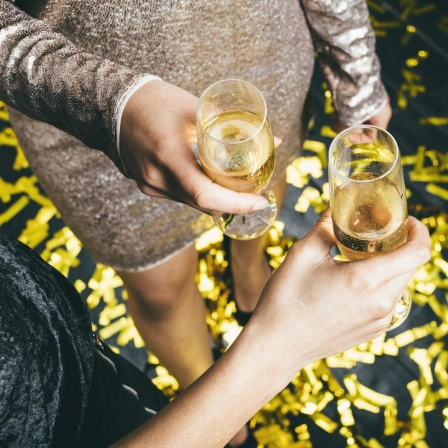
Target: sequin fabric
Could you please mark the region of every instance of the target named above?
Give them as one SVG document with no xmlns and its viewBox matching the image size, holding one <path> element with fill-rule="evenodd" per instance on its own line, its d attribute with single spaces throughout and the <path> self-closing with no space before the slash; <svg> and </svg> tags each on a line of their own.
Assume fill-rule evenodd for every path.
<svg viewBox="0 0 448 448">
<path fill-rule="evenodd" d="M 0 98 L 8 104 L 13 127 L 32 169 L 66 222 L 96 261 L 124 270 L 141 270 L 158 264 L 194 242 L 195 238 L 211 226 L 210 218 L 185 205 L 142 195 L 133 181 L 123 176 L 115 140 L 115 120 L 120 97 L 148 72 L 198 95 L 215 80 L 231 77 L 246 79 L 258 86 L 266 98 L 274 132 L 283 141 L 277 152 L 275 177 L 279 176 L 301 148 L 305 133 L 304 107 L 314 63 L 314 49 L 318 49 L 321 63 L 332 91 L 339 118 L 347 124 L 362 122 L 379 110 L 385 102 L 386 93 L 379 77 L 379 64 L 374 52 L 375 42 L 365 1 L 251 0 L 221 1 L 165 0 L 131 1 L 44 0 L 11 2 L 0 0 Z"/>
</svg>

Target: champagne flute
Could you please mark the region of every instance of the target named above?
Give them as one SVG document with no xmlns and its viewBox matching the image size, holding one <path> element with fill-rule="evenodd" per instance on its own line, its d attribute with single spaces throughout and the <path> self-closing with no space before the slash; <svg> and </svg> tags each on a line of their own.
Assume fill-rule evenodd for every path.
<svg viewBox="0 0 448 448">
<path fill-rule="evenodd" d="M 197 111 L 198 149 L 199 160 L 205 173 L 215 182 L 220 185 L 235 191 L 262 194 L 267 198 L 269 204 L 266 208 L 246 214 L 233 214 L 225 213 L 214 217 L 215 223 L 222 232 L 231 238 L 245 240 L 256 238 L 266 232 L 274 222 L 277 212 L 276 198 L 273 192 L 267 187 L 274 170 L 275 158 L 275 146 L 265 101 L 259 90 L 248 82 L 237 79 L 226 79 L 213 84 L 204 91 L 200 98 Z"/>
<path fill-rule="evenodd" d="M 358 125 L 347 129 L 336 136 L 331 144 L 329 152 L 329 167 L 330 201 L 334 232 L 340 252 L 349 261 L 362 259 L 375 256 L 383 252 L 392 251 L 407 241 L 407 206 L 404 181 L 398 146 L 392 135 L 384 129 L 368 125 Z M 409 313 L 412 301 L 407 288 L 395 308 L 392 320 L 386 331 L 394 329 L 403 323 Z"/>
</svg>

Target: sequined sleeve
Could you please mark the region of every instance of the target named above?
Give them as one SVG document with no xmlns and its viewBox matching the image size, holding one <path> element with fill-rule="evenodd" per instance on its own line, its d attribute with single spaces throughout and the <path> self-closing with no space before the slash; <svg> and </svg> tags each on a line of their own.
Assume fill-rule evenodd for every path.
<svg viewBox="0 0 448 448">
<path fill-rule="evenodd" d="M 380 63 L 375 52 L 375 37 L 369 19 L 369 13 L 365 0 L 302 0 L 302 4 L 311 29 L 319 56 L 319 62 L 332 92 L 334 105 L 340 121 L 348 125 L 361 123 L 373 116 L 382 108 L 387 100 L 387 94 L 380 77 Z"/>
<path fill-rule="evenodd" d="M 7 1 L 0 0 L 0 99 L 13 108 L 35 119 L 49 123 L 71 134 L 90 147 L 104 151 L 123 173 L 123 167 L 117 150 L 116 139 L 116 118 L 120 100 L 144 76 L 112 62 L 81 51 L 62 35 L 54 32 L 42 21 L 32 18 Z"/>
</svg>

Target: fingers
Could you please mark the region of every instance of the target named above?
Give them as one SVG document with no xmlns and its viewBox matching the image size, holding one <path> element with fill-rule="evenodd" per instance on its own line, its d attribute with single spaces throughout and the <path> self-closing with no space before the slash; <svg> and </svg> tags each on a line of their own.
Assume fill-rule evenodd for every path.
<svg viewBox="0 0 448 448">
<path fill-rule="evenodd" d="M 426 227 L 419 221 L 412 217 L 408 217 L 408 238 L 407 242 L 398 248 L 390 252 L 382 254 L 377 257 L 367 259 L 351 264 L 356 269 L 362 269 L 364 272 L 369 271 L 371 278 L 381 278 L 387 281 L 392 280 L 401 276 L 411 276 L 419 266 L 427 262 L 431 256 L 429 233 Z"/>
<path fill-rule="evenodd" d="M 328 253 L 335 243 L 335 237 L 333 231 L 333 226 L 331 216 L 331 210 L 329 206 L 321 216 L 307 237 L 312 240 L 312 244 L 323 254 L 328 254 Z"/>
<path fill-rule="evenodd" d="M 389 123 L 392 116 L 392 109 L 390 105 L 389 97 L 387 97 L 387 101 L 383 107 L 377 114 L 373 116 L 368 120 L 364 123 L 380 127 L 380 128 L 387 129 Z"/>
<path fill-rule="evenodd" d="M 207 177 L 203 186 L 199 186 L 199 179 L 197 179 L 197 184 L 198 192 L 193 199 L 194 205 L 199 209 L 213 215 L 223 213 L 241 214 L 248 213 L 268 207 L 269 203 L 265 197 L 255 194 L 237 192 L 225 188 L 213 182 Z"/>
<path fill-rule="evenodd" d="M 305 265 L 310 267 L 330 260 L 330 251 L 335 243 L 335 239 L 333 231 L 330 209 L 328 208 L 322 215 L 318 221 L 308 234 L 291 246 L 285 259 L 282 265 L 289 266 L 291 269 L 301 271 Z"/>
</svg>

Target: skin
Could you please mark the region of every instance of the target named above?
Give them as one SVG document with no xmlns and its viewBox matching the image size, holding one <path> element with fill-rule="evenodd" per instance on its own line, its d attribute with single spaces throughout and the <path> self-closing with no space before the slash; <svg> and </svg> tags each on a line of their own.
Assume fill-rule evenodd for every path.
<svg viewBox="0 0 448 448">
<path fill-rule="evenodd" d="M 376 257 L 350 263 L 336 262 L 328 253 L 335 242 L 328 210 L 307 236 L 294 244 L 289 251 L 283 263 L 268 281 L 250 321 L 226 353 L 196 381 L 154 417 L 113 446 L 117 447 L 134 447 L 155 446 L 159 448 L 183 447 L 208 448 L 221 448 L 247 420 L 287 385 L 300 369 L 316 360 L 336 354 L 380 336 L 389 323 L 397 301 L 418 267 L 430 259 L 429 235 L 426 227 L 413 217 L 408 218 L 409 235 L 408 242 L 392 252 L 382 254 Z"/>
<path fill-rule="evenodd" d="M 123 162 L 142 192 L 149 195 L 179 201 L 211 215 L 224 212 L 235 213 L 245 213 L 267 206 L 266 201 L 259 195 L 234 192 L 216 184 L 204 174 L 196 160 L 191 145 L 196 139 L 196 110 L 198 98 L 175 86 L 159 80 L 155 80 L 141 86 L 128 102 L 124 110 L 121 125 L 120 147 Z M 205 318 L 205 305 L 194 281 L 197 264 L 197 252 L 192 244 L 162 264 L 147 270 L 138 272 L 116 271 L 123 281 L 129 296 L 128 305 L 136 326 L 146 345 L 178 381 L 181 389 L 185 389 L 213 364 L 213 360 Z M 253 311 L 264 287 L 272 272 L 263 253 L 267 235 L 250 241 L 231 241 L 231 262 L 235 296 L 240 310 Z M 392 113 L 388 101 L 384 108 L 368 121 L 372 124 L 386 128 Z M 283 175 L 274 187 L 280 209 L 286 192 L 286 179 Z M 244 427 L 231 441 L 236 446 L 244 441 L 247 432 Z M 337 122 L 339 130 L 347 127 Z"/>
</svg>

